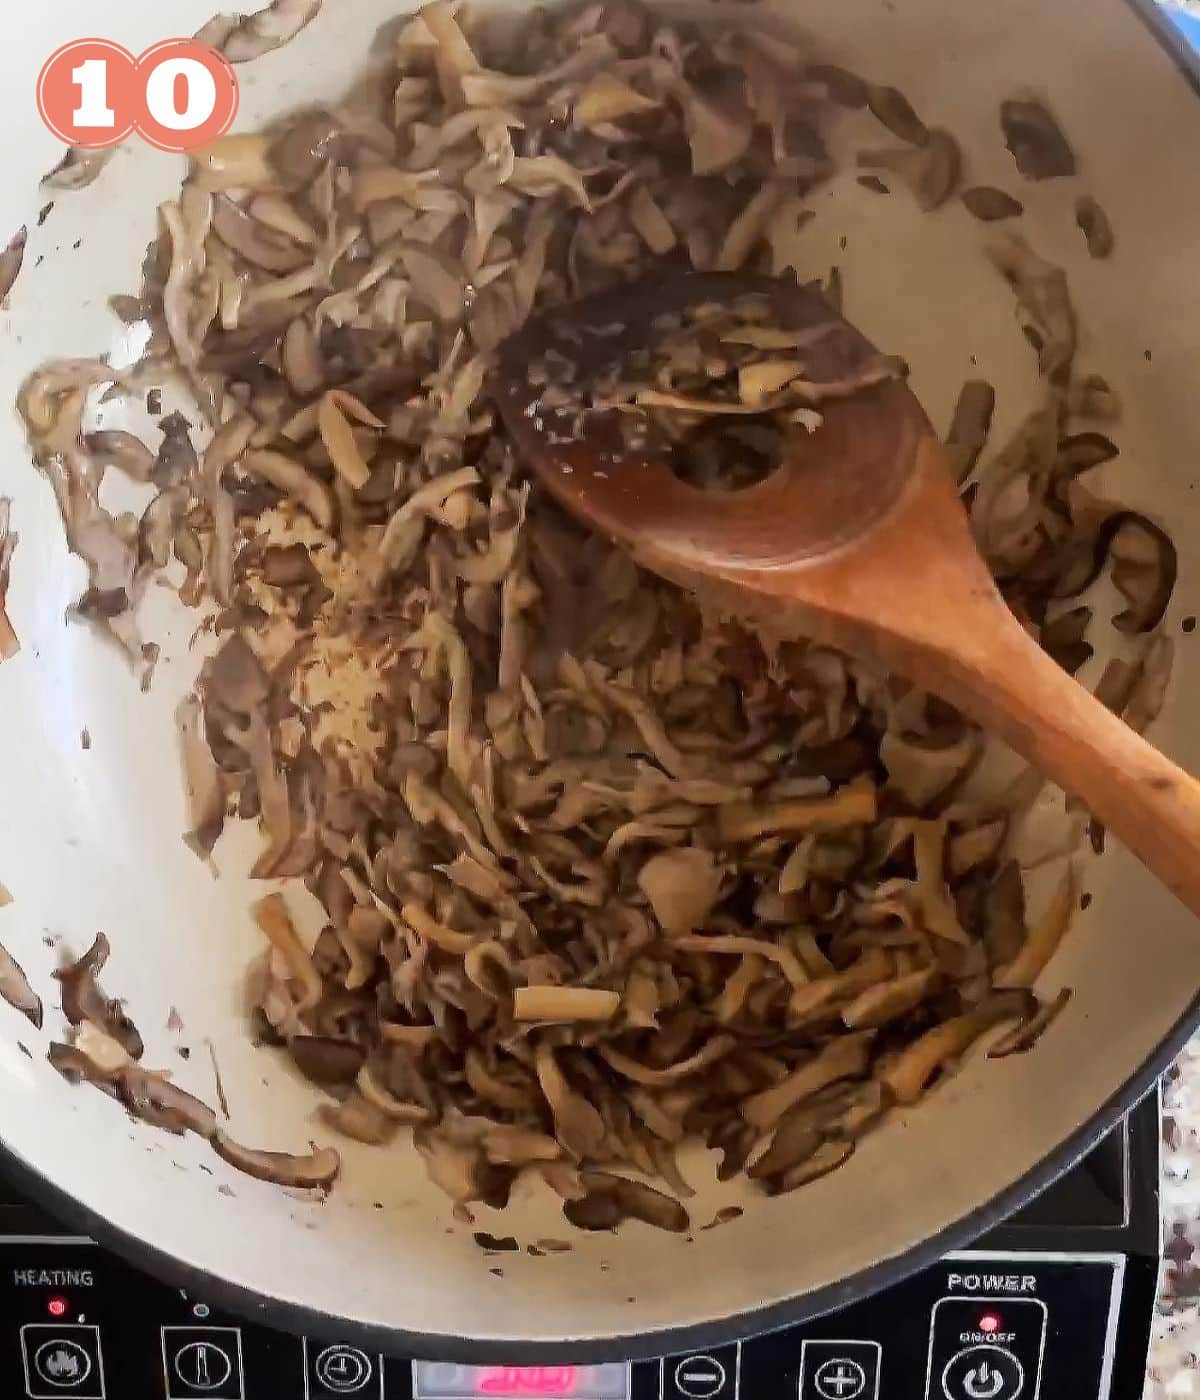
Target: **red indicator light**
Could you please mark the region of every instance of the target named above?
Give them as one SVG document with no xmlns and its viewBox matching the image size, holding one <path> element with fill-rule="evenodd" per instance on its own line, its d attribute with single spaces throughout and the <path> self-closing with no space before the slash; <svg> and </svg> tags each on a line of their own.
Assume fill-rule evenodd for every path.
<svg viewBox="0 0 1200 1400">
<path fill-rule="evenodd" d="M 989 1312 L 981 1316 L 979 1320 L 979 1327 L 982 1332 L 992 1333 L 998 1331 L 1002 1324 L 1002 1320 L 999 1315 Z"/>
<path fill-rule="evenodd" d="M 53 1297 L 47 1301 L 47 1310 L 50 1316 L 56 1318 L 60 1318 L 64 1316 L 68 1309 L 68 1303 L 66 1299 L 62 1297 Z"/>
<path fill-rule="evenodd" d="M 574 1366 L 495 1366 L 480 1368 L 476 1386 L 480 1395 L 520 1397 L 553 1397 L 557 1400 L 563 1400 L 573 1394 L 578 1380 L 578 1368 Z"/>
</svg>

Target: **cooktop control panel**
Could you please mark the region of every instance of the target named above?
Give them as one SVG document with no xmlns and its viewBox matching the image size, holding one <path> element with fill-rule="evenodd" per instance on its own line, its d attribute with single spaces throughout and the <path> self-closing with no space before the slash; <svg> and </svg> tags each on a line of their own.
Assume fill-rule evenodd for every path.
<svg viewBox="0 0 1200 1400">
<path fill-rule="evenodd" d="M 466 1366 L 443 1361 L 411 1362 L 384 1357 L 355 1339 L 295 1337 L 220 1311 L 199 1297 L 158 1284 L 89 1242 L 73 1238 L 0 1237 L 0 1396 L 44 1400 L 473 1400 L 481 1396 L 515 1400 L 1040 1400 L 1107 1400 L 1126 1261 L 1121 1254 L 969 1253 L 955 1256 L 878 1296 L 803 1326 L 732 1344 L 636 1363 Z"/>
</svg>

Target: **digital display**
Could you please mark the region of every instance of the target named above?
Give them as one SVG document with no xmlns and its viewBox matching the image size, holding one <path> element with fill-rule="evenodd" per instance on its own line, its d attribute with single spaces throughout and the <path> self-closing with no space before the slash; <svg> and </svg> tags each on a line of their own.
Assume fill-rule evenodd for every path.
<svg viewBox="0 0 1200 1400">
<path fill-rule="evenodd" d="M 489 1366 L 471 1366 L 433 1362 L 413 1362 L 415 1400 L 474 1400 L 478 1397 L 510 1397 L 514 1400 L 629 1400 L 629 1366 L 623 1363 L 607 1363 L 595 1365 Z"/>
</svg>

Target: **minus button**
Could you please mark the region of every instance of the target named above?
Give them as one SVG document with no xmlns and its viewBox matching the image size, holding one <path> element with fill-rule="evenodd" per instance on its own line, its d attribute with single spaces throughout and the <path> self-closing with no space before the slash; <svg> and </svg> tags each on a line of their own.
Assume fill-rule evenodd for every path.
<svg viewBox="0 0 1200 1400">
<path fill-rule="evenodd" d="M 737 1400 L 738 1347 L 719 1348 L 718 1352 L 687 1355 L 681 1358 L 668 1358 L 662 1364 L 662 1400 Z"/>
</svg>

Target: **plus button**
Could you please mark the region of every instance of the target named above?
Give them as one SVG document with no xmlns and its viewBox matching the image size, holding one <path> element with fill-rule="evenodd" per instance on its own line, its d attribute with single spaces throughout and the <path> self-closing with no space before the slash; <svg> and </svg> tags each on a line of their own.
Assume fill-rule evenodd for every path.
<svg viewBox="0 0 1200 1400">
<path fill-rule="evenodd" d="M 814 1382 L 817 1393 L 823 1400 L 858 1400 L 866 1388 L 866 1376 L 862 1367 L 855 1361 L 845 1358 L 833 1358 L 821 1365 L 814 1376 Z"/>
</svg>

